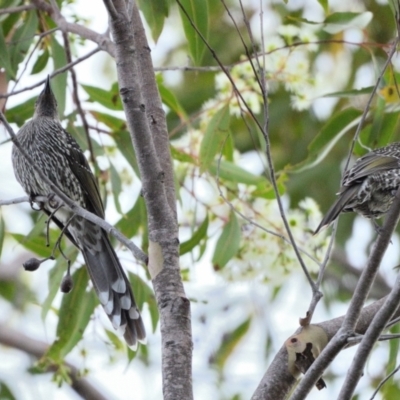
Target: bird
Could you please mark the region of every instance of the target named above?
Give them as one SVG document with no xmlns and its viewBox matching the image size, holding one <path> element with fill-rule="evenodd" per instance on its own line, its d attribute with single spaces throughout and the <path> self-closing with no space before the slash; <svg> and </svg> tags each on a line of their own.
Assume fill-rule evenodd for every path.
<svg viewBox="0 0 400 400">
<path fill-rule="evenodd" d="M 320 230 L 334 221 L 338 217 L 341 212 L 355 212 L 367 218 L 371 218 L 378 233 L 380 229 L 375 220 L 387 213 L 392 204 L 400 184 L 400 142 L 394 142 L 384 147 L 373 150 L 358 159 L 352 167 L 344 173 L 337 199 L 325 215 L 314 233 L 317 234 Z"/>
<path fill-rule="evenodd" d="M 77 142 L 61 125 L 58 114 L 57 101 L 50 84 L 50 76 L 47 76 L 44 88 L 36 100 L 33 118 L 24 124 L 17 134 L 16 139 L 21 147 L 30 155 L 36 167 L 32 166 L 14 144 L 12 150 L 12 161 L 15 177 L 32 201 L 38 196 L 48 199 L 40 204 L 40 208 L 47 214 L 81 252 L 94 288 L 100 302 L 115 329 L 123 333 L 125 340 L 130 347 L 136 348 L 138 341 L 144 343 L 146 337 L 145 328 L 130 283 L 110 242 L 107 232 L 95 224 L 71 212 L 64 207 L 60 207 L 47 183 L 41 179 L 36 170 L 37 168 L 66 195 L 80 206 L 101 218 L 105 218 L 104 208 L 97 183 L 84 154 Z"/>
</svg>

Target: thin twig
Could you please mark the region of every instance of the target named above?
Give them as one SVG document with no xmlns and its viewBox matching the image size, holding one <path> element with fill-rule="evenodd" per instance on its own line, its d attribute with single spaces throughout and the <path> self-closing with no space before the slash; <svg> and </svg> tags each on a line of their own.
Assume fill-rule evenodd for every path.
<svg viewBox="0 0 400 400">
<path fill-rule="evenodd" d="M 102 48 L 98 47 L 97 48 L 91 51 L 85 55 L 79 58 L 72 62 L 67 64 L 61 68 L 60 68 L 56 70 L 51 74 L 50 73 L 50 78 L 52 78 L 68 70 L 74 66 L 85 60 L 89 58 L 101 50 L 101 49 Z M 6 98 L 25 92 L 33 89 L 37 87 L 41 86 L 46 82 L 47 78 L 44 79 L 40 81 L 39 81 L 32 85 L 19 90 L 13 91 L 9 93 L 5 94 L 0 94 L 0 98 Z"/>
<path fill-rule="evenodd" d="M 231 83 L 237 96 L 240 98 L 250 115 L 262 133 L 266 141 L 267 153 L 267 157 L 271 182 L 273 186 L 281 216 L 297 258 L 312 289 L 313 293 L 318 292 L 314 282 L 311 277 L 298 249 L 289 225 L 285 215 L 283 204 L 280 196 L 275 174 L 274 167 L 270 154 L 270 146 L 268 134 L 268 106 L 266 96 L 266 91 L 261 91 L 264 99 L 264 111 L 265 121 L 264 126 L 262 126 L 245 100 L 236 85 L 231 75 L 227 69 L 222 63 L 212 47 L 204 37 L 195 24 L 180 1 L 181 0 L 176 0 L 191 25 L 204 43 Z"/>
<path fill-rule="evenodd" d="M 373 400 L 385 383 L 400 370 L 400 365 L 399 365 L 383 379 L 381 381 L 378 385 L 371 397 L 370 400 Z"/>
<path fill-rule="evenodd" d="M 35 6 L 31 4 L 27 4 L 22 6 L 12 7 L 1 9 L 0 10 L 0 15 L 10 14 L 15 13 L 32 10 L 36 8 Z"/>
<path fill-rule="evenodd" d="M 96 171 L 98 170 L 97 162 L 95 157 L 91 138 L 89 132 L 89 126 L 86 117 L 85 113 L 82 108 L 81 102 L 79 97 L 77 79 L 75 71 L 72 66 L 69 70 L 71 76 L 73 88 L 73 100 L 75 104 L 79 114 L 81 118 L 82 124 L 86 137 L 91 161 L 94 166 Z M 68 64 L 72 64 L 72 59 L 70 45 L 67 32 L 63 32 L 63 39 L 65 47 L 65 52 Z"/>
</svg>

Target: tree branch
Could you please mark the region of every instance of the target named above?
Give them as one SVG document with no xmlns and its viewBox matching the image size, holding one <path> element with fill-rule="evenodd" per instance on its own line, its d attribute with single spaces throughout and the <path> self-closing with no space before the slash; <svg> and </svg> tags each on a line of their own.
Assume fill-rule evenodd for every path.
<svg viewBox="0 0 400 400">
<path fill-rule="evenodd" d="M 67 64 L 61 68 L 56 70 L 51 74 L 50 73 L 50 78 L 52 78 L 57 75 L 62 73 L 70 69 L 74 66 L 87 59 L 101 50 L 101 49 L 102 48 L 98 47 L 97 48 L 91 51 L 85 55 L 79 58 L 72 62 Z M 46 81 L 47 78 L 40 81 L 39 81 L 32 85 L 16 91 L 12 91 L 9 93 L 4 94 L 0 93 L 0 99 L 3 98 L 7 98 L 16 95 L 43 85 Z"/>
<path fill-rule="evenodd" d="M 107 52 L 112 56 L 114 56 L 114 45 L 110 39 L 106 34 L 100 34 L 96 32 L 81 25 L 74 23 L 69 23 L 59 11 L 43 0 L 31 0 L 31 3 L 34 4 L 37 9 L 48 13 L 52 18 L 59 28 L 64 32 L 74 33 L 83 38 L 91 41 L 97 43 L 100 48 L 101 49 Z"/>
<path fill-rule="evenodd" d="M 134 6 L 131 11 L 134 15 L 135 33 L 125 0 L 103 0 L 108 13 L 112 35 L 115 45 L 115 55 L 120 93 L 140 172 L 142 183 L 142 191 L 148 213 L 149 241 L 149 271 L 151 275 L 160 314 L 162 345 L 163 392 L 165 400 L 193 399 L 192 384 L 192 345 L 190 315 L 190 303 L 185 294 L 179 270 L 179 247 L 177 218 L 175 210 L 175 194 L 171 187 L 170 174 L 169 145 L 166 134 L 165 116 L 160 107 L 156 92 L 154 73 L 149 73 L 152 68 L 148 56 L 148 47 L 142 36 L 143 26 Z M 141 57 L 139 61 L 137 52 L 138 46 Z M 134 40 L 136 31 L 137 44 Z M 139 66 L 142 61 L 145 65 Z M 143 94 L 148 89 L 149 93 Z"/>
<path fill-rule="evenodd" d="M 284 345 L 278 352 L 265 373 L 251 399 L 252 400 L 267 400 L 272 399 L 277 400 L 286 399 L 298 380 L 289 372 L 288 365 L 288 360 L 286 347 Z M 364 334 L 367 330 L 377 312 L 380 310 L 386 299 L 385 297 L 363 308 L 355 330 L 358 334 Z M 346 316 L 341 316 L 328 321 L 315 324 L 322 328 L 328 337 L 328 341 L 332 339 L 340 329 Z M 396 311 L 395 316 L 400 316 L 400 309 Z M 299 328 L 296 333 L 301 332 L 302 328 Z"/>
<path fill-rule="evenodd" d="M 39 359 L 45 354 L 48 349 L 48 344 L 33 339 L 3 324 L 0 324 L 0 341 L 3 345 L 17 349 L 35 357 Z M 90 384 L 87 379 L 81 377 L 78 369 L 67 361 L 65 364 L 70 370 L 69 375 L 72 381 L 71 387 L 85 400 L 107 400 L 107 397 L 103 395 L 103 393 Z M 55 371 L 55 367 L 48 370 Z"/>
<path fill-rule="evenodd" d="M 375 241 L 373 249 L 369 257 L 367 265 L 363 271 L 358 282 L 342 325 L 335 335 L 309 369 L 302 380 L 297 387 L 291 399 L 296 400 L 303 399 L 309 392 L 320 377 L 325 369 L 331 362 L 334 358 L 347 343 L 347 339 L 353 335 L 364 304 L 379 269 L 380 264 L 387 247 L 390 242 L 391 236 L 398 222 L 400 214 L 400 189 L 399 187 L 394 201 L 388 213 L 382 230 Z"/>
</svg>

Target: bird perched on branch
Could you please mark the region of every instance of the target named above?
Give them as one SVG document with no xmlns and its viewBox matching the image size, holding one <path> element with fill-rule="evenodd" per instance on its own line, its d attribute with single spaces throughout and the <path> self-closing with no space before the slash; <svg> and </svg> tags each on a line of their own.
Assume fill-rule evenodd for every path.
<svg viewBox="0 0 400 400">
<path fill-rule="evenodd" d="M 61 127 L 58 115 L 56 99 L 52 91 L 49 76 L 44 89 L 37 99 L 33 119 L 26 123 L 17 134 L 17 140 L 22 147 L 34 160 L 35 166 L 31 165 L 14 144 L 12 151 L 12 158 L 15 176 L 32 200 L 37 196 L 46 196 L 49 200 L 41 204 L 41 209 L 63 230 L 66 235 L 82 252 L 92 282 L 99 299 L 114 328 L 124 332 L 124 337 L 129 346 L 136 346 L 138 341 L 145 341 L 145 331 L 141 316 L 135 301 L 130 283 L 109 240 L 107 233 L 100 227 L 71 212 L 64 207 L 59 208 L 57 201 L 52 200 L 52 191 L 36 172 L 37 167 L 63 192 L 82 207 L 104 219 L 104 209 L 95 178 L 83 153 L 75 139 Z"/>
<path fill-rule="evenodd" d="M 328 225 L 336 219 L 341 212 L 356 212 L 366 217 L 374 220 L 385 214 L 389 209 L 393 202 L 397 190 L 400 184 L 400 142 L 396 142 L 385 147 L 374 150 L 368 153 L 356 161 L 353 167 L 345 172 L 342 182 L 342 186 L 338 194 L 339 197 L 326 214 L 319 225 L 314 234 L 318 233 L 323 227 Z"/>
</svg>

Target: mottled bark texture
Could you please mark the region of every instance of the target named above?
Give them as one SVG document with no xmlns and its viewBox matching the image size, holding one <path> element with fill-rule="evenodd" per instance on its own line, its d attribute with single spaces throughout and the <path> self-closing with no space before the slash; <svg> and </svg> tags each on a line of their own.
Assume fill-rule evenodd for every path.
<svg viewBox="0 0 400 400">
<path fill-rule="evenodd" d="M 169 144 L 165 118 L 156 84 L 147 43 L 138 11 L 134 2 L 103 0 L 109 15 L 112 38 L 115 45 L 115 57 L 121 96 L 142 180 L 142 193 L 146 203 L 148 214 L 149 240 L 149 267 L 159 308 L 162 340 L 163 399 L 192 399 L 192 345 L 190 315 L 190 304 L 185 294 L 179 270 L 179 250 L 178 227 L 176 213 L 176 199 L 173 178 L 172 164 L 169 151 Z"/>
</svg>

